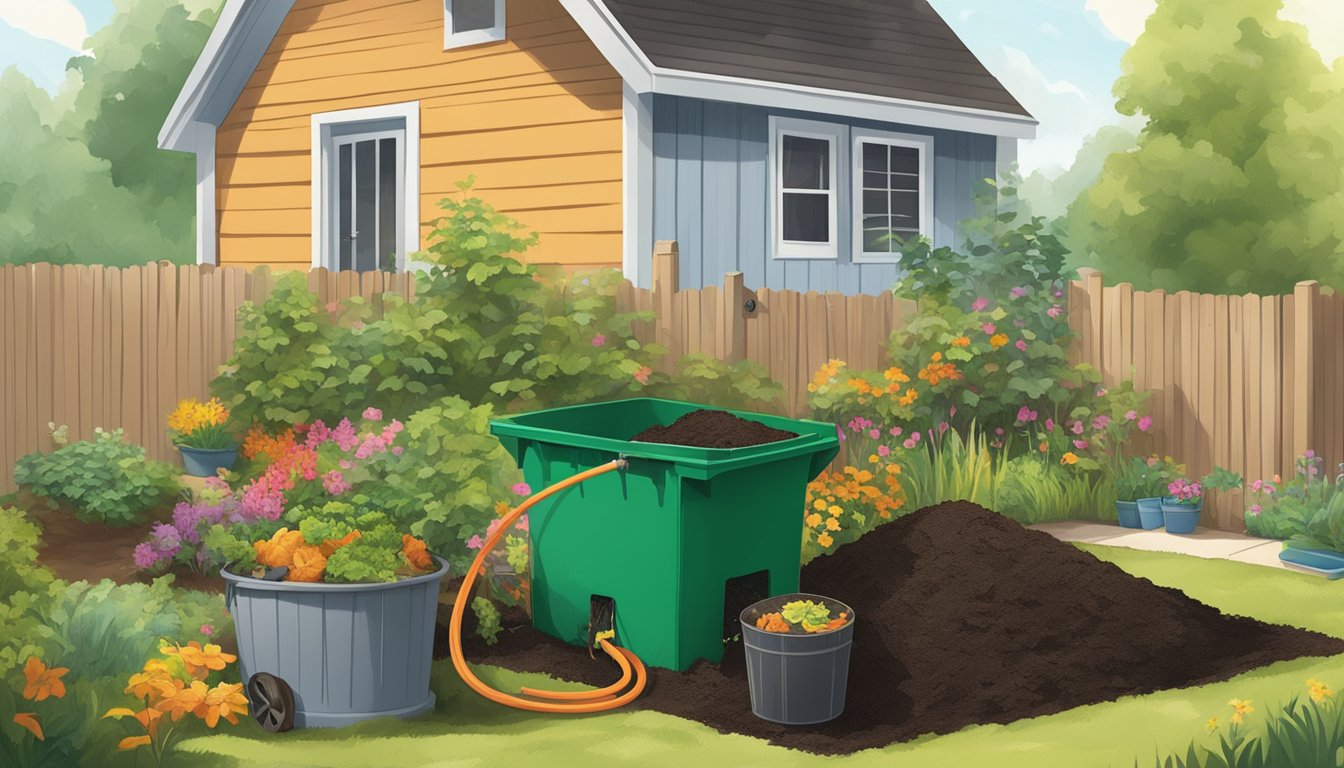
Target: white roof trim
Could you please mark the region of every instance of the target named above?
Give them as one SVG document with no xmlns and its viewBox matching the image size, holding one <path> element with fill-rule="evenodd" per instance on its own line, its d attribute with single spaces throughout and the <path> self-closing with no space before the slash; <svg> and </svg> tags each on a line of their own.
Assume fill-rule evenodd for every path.
<svg viewBox="0 0 1344 768">
<path fill-rule="evenodd" d="M 887 122 L 1016 138 L 1034 139 L 1038 120 L 1024 115 L 783 83 L 656 67 L 620 25 L 602 0 L 559 0 L 625 81 L 639 93 L 648 92 L 871 119 Z"/>
</svg>

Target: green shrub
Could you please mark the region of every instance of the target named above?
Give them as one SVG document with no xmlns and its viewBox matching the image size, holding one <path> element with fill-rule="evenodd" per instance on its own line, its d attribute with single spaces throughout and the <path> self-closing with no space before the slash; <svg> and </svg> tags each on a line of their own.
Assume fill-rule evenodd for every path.
<svg viewBox="0 0 1344 768">
<path fill-rule="evenodd" d="M 110 432 L 97 428 L 94 439 L 65 445 L 48 454 L 35 453 L 24 456 L 15 465 L 15 481 L 38 495 L 69 507 L 79 520 L 117 526 L 143 522 L 148 511 L 167 502 L 181 492 L 176 470 L 168 464 L 147 459 L 143 447 L 123 442 L 122 429 Z"/>
<path fill-rule="evenodd" d="M 1217 734 L 1217 743 L 1210 748 L 1193 740 L 1183 753 L 1157 759 L 1154 764 L 1159 768 L 1336 768 L 1344 764 L 1344 708 L 1332 699 L 1334 693 L 1313 679 L 1308 684 L 1317 700 L 1300 701 L 1296 696 L 1266 721 L 1263 733 L 1252 733 L 1242 719 L 1235 717 L 1224 728 L 1216 716 L 1209 721 L 1209 731 Z"/>
<path fill-rule="evenodd" d="M 1285 482 L 1277 475 L 1268 480 L 1256 479 L 1249 484 L 1248 505 L 1243 518 L 1250 535 L 1281 540 L 1307 534 L 1309 526 L 1317 513 L 1329 506 L 1333 498 L 1344 492 L 1337 481 L 1332 481 L 1324 471 L 1324 460 L 1309 449 L 1295 461 L 1295 473 Z"/>
<path fill-rule="evenodd" d="M 693 353 L 682 357 L 677 361 L 674 375 L 649 387 L 648 395 L 708 404 L 721 408 L 770 412 L 778 412 L 784 393 L 784 388 L 770 377 L 764 367 L 750 360 L 744 360 L 731 364 L 705 353 Z"/>
<path fill-rule="evenodd" d="M 1098 473 L 1078 472 L 1056 464 L 1049 464 L 1030 454 L 1015 458 L 1003 466 L 995 484 L 992 509 L 1024 525 L 1068 519 L 1088 519 L 1115 521 L 1114 488 Z"/>
<path fill-rule="evenodd" d="M 16 508 L 0 506 L 0 603 L 4 602 L 8 597 L 19 591 L 39 591 L 45 589 L 53 580 L 50 571 L 36 563 L 41 537 L 41 531 L 38 525 L 30 520 L 22 510 Z"/>
<path fill-rule="evenodd" d="M 471 607 L 477 620 L 477 634 L 484 639 L 487 645 L 494 645 L 502 629 L 501 622 L 501 615 L 497 607 L 487 598 L 478 596 L 472 600 Z"/>
</svg>

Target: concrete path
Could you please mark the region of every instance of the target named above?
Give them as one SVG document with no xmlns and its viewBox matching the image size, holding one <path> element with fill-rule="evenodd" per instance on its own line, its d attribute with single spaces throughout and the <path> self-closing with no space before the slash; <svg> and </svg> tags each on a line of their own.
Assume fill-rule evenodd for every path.
<svg viewBox="0 0 1344 768">
<path fill-rule="evenodd" d="M 1282 541 L 1252 537 L 1244 534 L 1200 528 L 1194 534 L 1182 535 L 1170 534 L 1163 530 L 1136 530 L 1103 523 L 1076 521 L 1035 524 L 1032 529 L 1044 531 L 1064 541 L 1090 543 L 1152 551 L 1171 552 L 1210 559 L 1220 559 L 1299 571 L 1303 570 L 1283 563 L 1277 557 L 1282 548 Z"/>
</svg>

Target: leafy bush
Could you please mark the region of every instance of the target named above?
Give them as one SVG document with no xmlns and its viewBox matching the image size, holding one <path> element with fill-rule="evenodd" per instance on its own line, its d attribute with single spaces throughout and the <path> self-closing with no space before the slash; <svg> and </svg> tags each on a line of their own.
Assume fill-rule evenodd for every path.
<svg viewBox="0 0 1344 768">
<path fill-rule="evenodd" d="M 1320 510 L 1325 509 L 1342 490 L 1337 482 L 1331 482 L 1324 472 L 1324 460 L 1309 450 L 1296 460 L 1294 477 L 1284 483 L 1278 474 L 1268 480 L 1256 480 L 1250 483 L 1250 503 L 1245 512 L 1244 521 L 1250 535 L 1283 540 L 1306 533 L 1309 523 Z"/>
<path fill-rule="evenodd" d="M 94 439 L 68 444 L 48 454 L 34 453 L 20 458 L 15 467 L 15 481 L 38 495 L 70 507 L 79 520 L 117 526 L 142 522 L 148 511 L 164 503 L 181 492 L 176 470 L 165 463 L 148 460 L 142 447 L 124 443 L 122 429 L 109 432 L 97 428 Z"/>
<path fill-rule="evenodd" d="M 1334 699 L 1335 693 L 1323 682 L 1313 679 L 1307 681 L 1308 699 L 1304 701 L 1295 696 L 1265 722 L 1263 734 L 1251 734 L 1246 719 L 1255 711 L 1251 702 L 1237 699 L 1228 702 L 1232 710 L 1225 727 L 1218 716 L 1209 719 L 1208 732 L 1217 734 L 1217 743 L 1211 748 L 1192 740 L 1184 754 L 1175 754 L 1154 762 L 1160 768 L 1338 768 L 1344 755 L 1344 709 Z"/>
<path fill-rule="evenodd" d="M 1128 462 L 1120 465 L 1114 480 L 1117 499 L 1124 501 L 1161 497 L 1167 493 L 1167 487 L 1174 478 L 1185 473 L 1184 467 L 1175 467 L 1168 461 L 1161 460 L 1155 454 L 1147 458 L 1131 457 Z"/>
<path fill-rule="evenodd" d="M 41 531 L 37 524 L 33 523 L 21 509 L 0 506 L 0 604 L 16 592 L 42 590 L 54 580 L 49 570 L 38 565 L 36 561 L 41 539 Z"/>
<path fill-rule="evenodd" d="M 1325 507 L 1317 511 L 1307 522 L 1303 531 L 1288 538 L 1287 544 L 1296 548 L 1327 550 L 1344 553 L 1344 492 L 1336 492 Z"/>
<path fill-rule="evenodd" d="M 693 353 L 682 357 L 677 361 L 674 375 L 650 384 L 646 394 L 658 397 L 708 404 L 721 408 L 767 412 L 776 412 L 784 394 L 784 387 L 772 379 L 763 367 L 748 359 L 731 364 L 705 353 Z"/>
</svg>

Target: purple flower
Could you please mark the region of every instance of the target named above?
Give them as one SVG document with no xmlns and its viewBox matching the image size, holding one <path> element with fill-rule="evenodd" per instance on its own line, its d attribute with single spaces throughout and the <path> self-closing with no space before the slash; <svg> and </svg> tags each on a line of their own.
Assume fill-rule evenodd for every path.
<svg viewBox="0 0 1344 768">
<path fill-rule="evenodd" d="M 380 409 L 373 407 L 368 407 L 362 414 L 363 419 L 370 421 L 380 421 L 383 417 L 383 413 Z"/>
<path fill-rule="evenodd" d="M 988 308 L 990 301 L 985 297 L 978 297 L 971 305 L 973 311 L 980 312 Z"/>
<path fill-rule="evenodd" d="M 181 538 L 177 529 L 172 525 L 164 523 L 159 523 L 152 526 L 150 534 L 152 543 L 155 548 L 162 552 L 171 552 L 174 556 L 181 547 Z"/>
<path fill-rule="evenodd" d="M 599 333 L 593 337 L 591 342 L 593 347 L 599 347 L 603 346 L 606 342 L 606 337 L 602 334 Z"/>
<path fill-rule="evenodd" d="M 1258 504 L 1254 504 L 1249 507 L 1248 514 L 1253 516 L 1258 515 L 1262 512 L 1262 507 Z"/>
<path fill-rule="evenodd" d="M 1028 349 L 1027 341 L 1020 339 L 1015 342 L 1015 347 L 1020 351 L 1024 352 Z"/>
<path fill-rule="evenodd" d="M 838 439 L 842 441 L 846 439 L 846 436 L 842 428 L 839 424 L 836 424 L 836 430 Z"/>
<path fill-rule="evenodd" d="M 1034 422 L 1038 417 L 1038 412 L 1030 410 L 1027 406 L 1022 406 L 1017 415 L 1017 422 L 1024 423 Z"/>
<path fill-rule="evenodd" d="M 1143 416 L 1138 421 L 1138 426 L 1141 432 L 1146 432 L 1150 427 L 1152 423 L 1152 418 L 1149 416 Z"/>
<path fill-rule="evenodd" d="M 531 495 L 531 488 L 526 482 L 520 482 L 513 485 L 511 490 L 515 494 L 521 496 L 527 496 Z"/>
<path fill-rule="evenodd" d="M 142 542 L 135 547 L 133 554 L 133 560 L 136 567 L 141 570 L 148 570 L 158 564 L 161 558 L 160 553 L 152 546 L 150 542 Z"/>
<path fill-rule="evenodd" d="M 1061 290 L 1056 289 L 1053 293 L 1053 297 L 1059 298 L 1063 296 L 1063 294 Z"/>
</svg>

